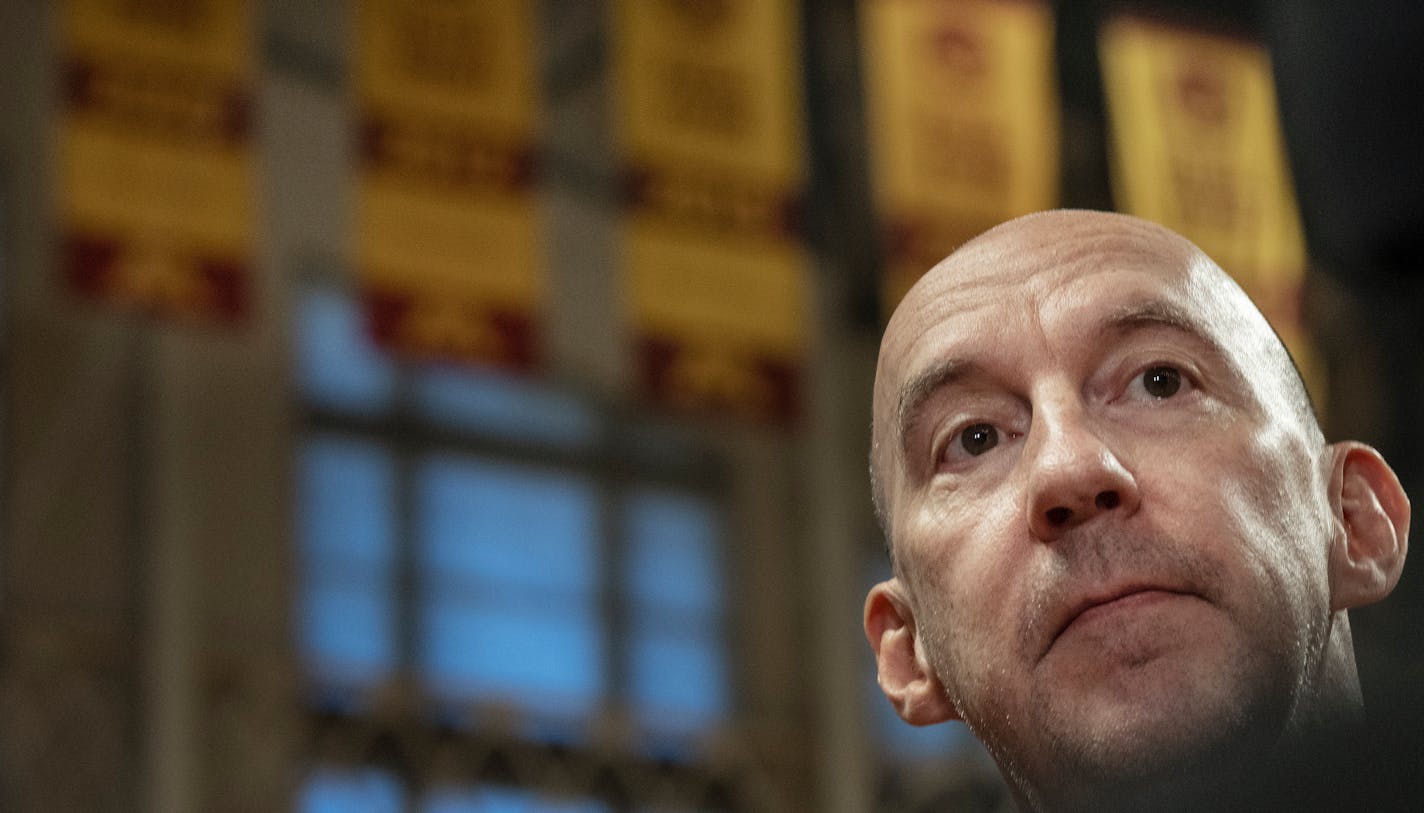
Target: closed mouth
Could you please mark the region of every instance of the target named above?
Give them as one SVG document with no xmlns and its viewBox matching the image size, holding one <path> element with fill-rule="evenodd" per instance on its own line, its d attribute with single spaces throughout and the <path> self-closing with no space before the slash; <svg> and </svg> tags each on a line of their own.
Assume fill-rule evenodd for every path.
<svg viewBox="0 0 1424 813">
<path fill-rule="evenodd" d="M 1191 595 L 1189 593 L 1153 585 L 1131 585 L 1086 599 L 1080 602 L 1066 615 L 1064 620 L 1054 634 L 1050 647 L 1071 627 L 1081 620 L 1115 608 L 1124 609 L 1132 605 L 1145 604 L 1173 596 Z"/>
</svg>

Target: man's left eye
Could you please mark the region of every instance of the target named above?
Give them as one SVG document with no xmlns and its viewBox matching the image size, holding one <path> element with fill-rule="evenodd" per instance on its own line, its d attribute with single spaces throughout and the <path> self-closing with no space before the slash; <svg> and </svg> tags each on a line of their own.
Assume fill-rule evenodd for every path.
<svg viewBox="0 0 1424 813">
<path fill-rule="evenodd" d="M 968 427 L 961 432 L 959 441 L 964 450 L 971 456 L 980 456 L 999 444 L 999 431 L 990 424 L 984 423 L 979 423 Z"/>
<path fill-rule="evenodd" d="M 1143 372 L 1141 380 L 1144 391 L 1153 398 L 1162 399 L 1170 398 L 1180 390 L 1182 385 L 1182 375 L 1179 370 L 1170 366 L 1160 365 L 1149 368 Z"/>
</svg>

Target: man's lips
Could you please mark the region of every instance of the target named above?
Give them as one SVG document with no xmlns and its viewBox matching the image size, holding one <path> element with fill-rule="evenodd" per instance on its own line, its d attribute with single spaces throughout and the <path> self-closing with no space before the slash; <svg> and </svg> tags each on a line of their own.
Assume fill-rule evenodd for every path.
<svg viewBox="0 0 1424 813">
<path fill-rule="evenodd" d="M 1055 632 L 1050 647 L 1070 628 L 1076 624 L 1089 622 L 1097 618 L 1116 612 L 1137 610 L 1176 597 L 1192 595 L 1183 591 L 1154 585 L 1133 585 L 1114 589 L 1110 591 L 1085 598 L 1072 605 Z"/>
</svg>

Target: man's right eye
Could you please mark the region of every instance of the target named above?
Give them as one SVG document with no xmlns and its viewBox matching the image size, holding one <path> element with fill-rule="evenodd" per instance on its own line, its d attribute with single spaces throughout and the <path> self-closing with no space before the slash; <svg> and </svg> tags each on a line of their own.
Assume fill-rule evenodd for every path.
<svg viewBox="0 0 1424 813">
<path fill-rule="evenodd" d="M 998 445 L 999 437 L 997 429 L 989 423 L 978 423 L 969 426 L 962 430 L 959 437 L 959 442 L 965 452 L 972 456 L 981 455 Z"/>
</svg>

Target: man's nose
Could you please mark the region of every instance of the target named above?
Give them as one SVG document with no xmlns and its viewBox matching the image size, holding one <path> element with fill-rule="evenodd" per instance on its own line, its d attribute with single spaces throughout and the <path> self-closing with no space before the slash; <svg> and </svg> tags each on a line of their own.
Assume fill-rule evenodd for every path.
<svg viewBox="0 0 1424 813">
<path fill-rule="evenodd" d="M 1116 511 L 1128 516 L 1138 510 L 1139 492 L 1135 478 L 1098 431 L 1088 424 L 1080 409 L 1073 408 L 1052 416 L 1040 416 L 1029 434 L 1039 433 L 1030 439 L 1027 508 L 1029 528 L 1035 537 L 1045 542 L 1054 542 L 1070 530 L 1103 514 Z"/>
</svg>

